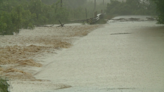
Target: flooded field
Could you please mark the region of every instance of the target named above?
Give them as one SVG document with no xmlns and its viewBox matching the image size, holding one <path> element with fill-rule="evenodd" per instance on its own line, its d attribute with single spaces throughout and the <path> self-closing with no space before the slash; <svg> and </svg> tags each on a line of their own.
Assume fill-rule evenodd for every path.
<svg viewBox="0 0 164 92">
<path fill-rule="evenodd" d="M 9 82 L 13 87 L 10 92 L 21 92 L 25 88 L 27 89 L 23 92 L 163 92 L 164 90 L 164 61 L 164 25 L 157 24 L 153 17 L 147 16 L 120 16 L 109 20 L 107 24 L 103 25 L 80 25 L 76 24 L 73 26 L 69 25 L 63 28 L 57 27 L 39 27 L 32 30 L 23 30 L 17 35 L 0 37 L 0 60 L 5 60 L 0 62 L 1 64 L 0 70 L 2 75 L 15 79 Z M 61 49 L 65 48 L 67 49 L 61 50 Z M 80 39 L 79 37 L 84 37 Z M 31 81 L 24 81 L 29 80 Z"/>
<path fill-rule="evenodd" d="M 71 48 L 60 55 L 54 60 L 55 62 L 48 66 L 35 76 L 36 78 L 40 79 L 49 80 L 55 83 L 61 83 L 66 84 L 71 86 L 71 88 L 62 90 L 57 90 L 54 92 L 85 92 L 83 91 L 90 92 L 163 92 L 164 82 L 164 71 L 163 73 L 164 67 L 164 48 L 163 50 L 164 44 L 164 26 L 162 25 L 156 24 L 156 21 L 147 19 L 148 16 L 129 16 L 123 17 L 121 16 L 116 18 L 120 19 L 118 20 L 114 19 L 109 21 L 104 27 L 96 29 L 88 35 L 80 40 Z"/>
<path fill-rule="evenodd" d="M 8 35 L 2 36 L 0 38 L 0 74 L 11 79 L 20 79 L 35 80 L 35 78 L 33 76 L 34 73 L 36 73 L 35 69 L 31 69 L 36 67 L 38 67 L 38 69 L 44 66 L 45 63 L 49 63 L 37 60 L 37 58 L 42 57 L 47 54 L 55 54 L 57 50 L 59 50 L 63 48 L 68 48 L 72 46 L 73 41 L 80 37 L 85 36 L 92 31 L 97 28 L 101 26 L 99 25 L 95 25 L 91 26 L 76 24 L 70 24 L 63 27 L 55 27 L 57 26 L 51 27 L 36 27 L 34 30 L 22 29 L 19 34 L 6 36 Z"/>
</svg>

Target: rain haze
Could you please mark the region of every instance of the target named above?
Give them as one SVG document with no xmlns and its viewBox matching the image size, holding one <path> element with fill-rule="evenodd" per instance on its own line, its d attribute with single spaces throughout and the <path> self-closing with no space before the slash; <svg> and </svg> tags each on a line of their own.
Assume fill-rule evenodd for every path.
<svg viewBox="0 0 164 92">
<path fill-rule="evenodd" d="M 163 6 L 164 1 L 160 0 L 0 0 L 0 92 L 164 92 L 164 35 L 164 4 Z"/>
</svg>

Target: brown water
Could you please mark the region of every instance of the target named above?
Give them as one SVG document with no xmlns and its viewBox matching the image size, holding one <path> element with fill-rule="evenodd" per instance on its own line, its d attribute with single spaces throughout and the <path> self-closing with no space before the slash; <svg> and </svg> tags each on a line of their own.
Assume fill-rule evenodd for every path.
<svg viewBox="0 0 164 92">
<path fill-rule="evenodd" d="M 116 20 L 110 21 L 102 28 L 100 28 L 91 33 L 87 36 L 75 43 L 75 45 L 54 59 L 54 62 L 37 75 L 36 76 L 37 78 L 46 79 L 50 80 L 55 83 L 61 83 L 73 86 L 72 88 L 67 90 L 59 90 L 62 92 L 90 92 L 94 91 L 101 92 L 157 92 L 164 92 L 164 71 L 163 73 L 164 67 L 164 25 L 157 25 L 155 21 L 148 21 L 146 16 L 122 16 L 116 18 L 125 18 L 123 19 L 135 18 L 140 19 L 135 21 L 128 20 L 124 21 Z"/>
<path fill-rule="evenodd" d="M 104 27 L 97 29 L 85 37 L 75 42 L 72 47 L 58 54 L 48 58 L 47 60 L 52 62 L 34 77 L 45 80 L 50 80 L 52 83 L 70 85 L 72 88 L 57 90 L 51 90 L 46 92 L 107 92 L 164 92 L 164 71 L 163 73 L 164 67 L 164 25 L 157 25 L 155 21 L 147 20 L 147 16 L 122 16 L 115 18 L 116 20 L 109 21 Z M 122 18 L 124 19 L 119 20 L 118 19 Z"/>
</svg>

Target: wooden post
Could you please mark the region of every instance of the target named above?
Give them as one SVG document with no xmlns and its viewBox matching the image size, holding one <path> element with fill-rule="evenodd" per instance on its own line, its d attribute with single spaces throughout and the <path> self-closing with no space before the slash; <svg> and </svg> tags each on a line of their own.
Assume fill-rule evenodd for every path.
<svg viewBox="0 0 164 92">
<path fill-rule="evenodd" d="M 64 25 L 59 19 L 60 27 L 64 27 Z"/>
<path fill-rule="evenodd" d="M 97 16 L 97 11 L 95 11 L 94 16 L 95 19 Z"/>
<path fill-rule="evenodd" d="M 5 31 L 2 31 L 2 35 L 4 36 L 5 35 Z"/>
</svg>

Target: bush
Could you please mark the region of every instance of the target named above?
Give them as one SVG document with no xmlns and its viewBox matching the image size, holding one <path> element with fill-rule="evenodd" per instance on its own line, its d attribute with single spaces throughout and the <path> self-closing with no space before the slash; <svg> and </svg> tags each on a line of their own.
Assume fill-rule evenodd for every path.
<svg viewBox="0 0 164 92">
<path fill-rule="evenodd" d="M 69 13 L 68 12 L 69 10 L 64 7 L 61 8 L 59 4 L 56 4 L 48 5 L 44 3 L 40 0 L 6 0 L 2 1 L 0 0 L 1 1 L 0 6 L 0 35 L 12 35 L 14 31 L 15 32 L 19 33 L 19 29 L 26 28 L 34 28 L 34 25 L 38 26 L 47 24 L 51 24 L 58 23 L 58 20 L 64 21 L 62 22 L 68 21 L 68 17 Z M 28 2 L 25 2 L 26 1 Z"/>
<path fill-rule="evenodd" d="M 158 23 L 163 24 L 164 24 L 164 1 L 162 0 L 154 0 L 155 3 L 157 7 L 158 15 Z"/>
<path fill-rule="evenodd" d="M 6 79 L 0 78 L 0 92 L 9 92 L 8 89 L 10 85 L 8 84 Z"/>
</svg>

